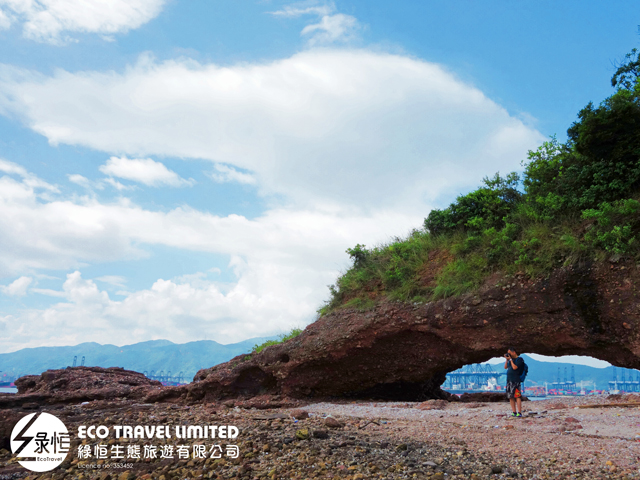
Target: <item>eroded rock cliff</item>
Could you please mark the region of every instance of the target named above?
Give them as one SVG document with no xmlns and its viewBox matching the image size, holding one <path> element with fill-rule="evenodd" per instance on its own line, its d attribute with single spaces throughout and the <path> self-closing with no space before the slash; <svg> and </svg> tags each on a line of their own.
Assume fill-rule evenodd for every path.
<svg viewBox="0 0 640 480">
<path fill-rule="evenodd" d="M 640 278 L 640 267 L 629 261 L 559 268 L 546 279 L 528 280 L 522 275 L 492 277 L 475 293 L 421 305 L 384 302 L 371 311 L 342 310 L 326 315 L 307 327 L 301 335 L 283 344 L 268 347 L 258 354 L 237 357 L 228 362 L 198 372 L 193 383 L 179 393 L 187 402 L 267 394 L 275 394 L 294 397 L 366 397 L 386 399 L 418 400 L 448 397 L 440 388 L 447 373 L 466 364 L 481 362 L 504 353 L 510 345 L 521 351 L 550 355 L 587 355 L 606 360 L 617 366 L 640 368 L 640 303 L 637 295 Z"/>
</svg>

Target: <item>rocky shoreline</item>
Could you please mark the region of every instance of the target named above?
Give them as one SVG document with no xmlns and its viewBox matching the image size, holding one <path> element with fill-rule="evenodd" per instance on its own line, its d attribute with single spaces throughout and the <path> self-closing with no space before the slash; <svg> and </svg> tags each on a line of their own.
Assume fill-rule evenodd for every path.
<svg viewBox="0 0 640 480">
<path fill-rule="evenodd" d="M 73 433 L 79 425 L 178 425 L 223 424 L 236 426 L 240 433 L 236 439 L 216 439 L 223 452 L 232 442 L 239 448 L 238 458 L 230 458 L 223 453 L 221 458 L 144 458 L 123 460 L 125 466 L 106 470 L 103 466 L 111 461 L 92 458 L 80 460 L 77 454 L 79 445 L 90 445 L 91 451 L 98 444 L 129 446 L 155 444 L 160 450 L 164 445 L 203 444 L 207 447 L 215 440 L 155 440 L 129 439 L 81 440 L 72 435 L 72 448 L 63 464 L 51 472 L 40 474 L 29 472 L 17 463 L 6 449 L 0 450 L 0 478 L 122 480 L 145 479 L 174 480 L 188 478 L 290 479 L 331 478 L 352 480 L 369 479 L 472 479 L 496 478 L 555 479 L 625 479 L 639 478 L 636 430 L 640 430 L 640 407 L 578 409 L 581 402 L 594 401 L 605 404 L 617 401 L 622 405 L 638 397 L 529 402 L 525 408 L 526 418 L 514 419 L 507 416 L 509 406 L 505 403 L 453 403 L 434 401 L 418 403 L 378 402 L 336 402 L 314 403 L 295 408 L 258 409 L 240 407 L 242 401 L 189 405 L 140 403 L 133 400 L 96 400 L 84 403 L 35 407 L 59 417 Z M 13 423 L 30 411 L 17 407 L 0 411 L 0 422 Z"/>
</svg>

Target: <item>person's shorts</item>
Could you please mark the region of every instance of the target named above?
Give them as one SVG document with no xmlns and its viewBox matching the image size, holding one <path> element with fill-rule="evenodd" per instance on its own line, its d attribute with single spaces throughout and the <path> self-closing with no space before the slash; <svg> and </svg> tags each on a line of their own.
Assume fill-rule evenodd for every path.
<svg viewBox="0 0 640 480">
<path fill-rule="evenodd" d="M 520 382 L 509 382 L 509 380 L 506 384 L 506 391 L 507 397 L 508 399 L 515 398 L 520 398 L 522 395 L 521 390 L 521 386 Z"/>
</svg>

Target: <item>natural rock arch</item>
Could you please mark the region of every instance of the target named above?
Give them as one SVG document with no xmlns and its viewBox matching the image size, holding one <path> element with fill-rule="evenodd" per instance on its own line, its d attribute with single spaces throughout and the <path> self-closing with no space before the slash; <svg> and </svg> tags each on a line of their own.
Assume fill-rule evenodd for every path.
<svg viewBox="0 0 640 480">
<path fill-rule="evenodd" d="M 220 398 L 265 393 L 299 397 L 362 397 L 409 400 L 421 400 L 448 396 L 440 388 L 447 373 L 467 364 L 481 362 L 502 354 L 512 345 L 519 350 L 547 355 L 585 355 L 599 358 L 621 367 L 640 368 L 640 303 L 637 296 L 640 270 L 632 261 L 575 266 L 558 269 L 546 279 L 530 280 L 523 275 L 492 277 L 475 293 L 421 305 L 385 301 L 369 311 L 341 310 L 325 316 L 307 327 L 301 335 L 283 344 L 268 347 L 258 354 L 237 357 L 229 362 L 198 372 L 187 396 L 193 401 L 204 398 Z M 247 385 L 247 378 L 257 378 L 255 386 Z"/>
</svg>

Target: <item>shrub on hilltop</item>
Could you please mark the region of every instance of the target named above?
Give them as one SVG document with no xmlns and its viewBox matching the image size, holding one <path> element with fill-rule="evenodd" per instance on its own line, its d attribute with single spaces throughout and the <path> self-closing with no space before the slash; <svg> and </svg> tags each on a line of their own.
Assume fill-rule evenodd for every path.
<svg viewBox="0 0 640 480">
<path fill-rule="evenodd" d="M 430 212 L 421 229 L 416 229 L 406 238 L 368 249 L 363 244 L 347 250 L 354 263 L 330 288 L 331 298 L 319 311 L 321 315 L 341 306 L 369 309 L 381 298 L 423 302 L 460 294 L 476 288 L 493 271 L 512 273 L 519 271 L 536 276 L 583 259 L 603 260 L 608 254 L 625 255 L 640 258 L 640 54 L 633 48 L 612 77 L 615 92 L 596 107 L 591 102 L 578 113 L 578 118 L 567 131 L 567 141 L 561 144 L 554 136 L 534 151 L 529 151 L 522 175 L 513 172 L 503 177 L 498 174 L 484 179 L 481 187 L 465 195 L 461 195 L 447 208 Z"/>
</svg>

